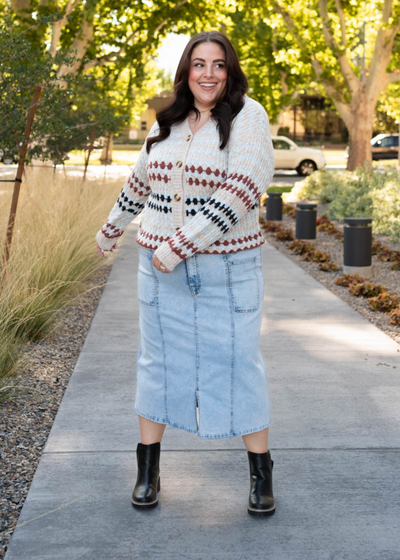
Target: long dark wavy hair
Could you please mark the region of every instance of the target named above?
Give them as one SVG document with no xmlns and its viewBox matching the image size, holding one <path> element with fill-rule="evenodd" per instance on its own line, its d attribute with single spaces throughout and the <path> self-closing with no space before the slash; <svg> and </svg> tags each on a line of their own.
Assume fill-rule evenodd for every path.
<svg viewBox="0 0 400 560">
<path fill-rule="evenodd" d="M 170 105 L 158 112 L 156 117 L 160 128 L 159 135 L 147 139 L 146 150 L 148 154 L 153 143 L 165 140 L 169 135 L 173 124 L 183 122 L 192 110 L 199 117 L 200 113 L 194 105 L 194 97 L 188 85 L 191 55 L 194 48 L 204 42 L 215 42 L 224 50 L 227 73 L 227 80 L 223 96 L 219 99 L 211 111 L 211 115 L 217 122 L 217 128 L 219 132 L 221 150 L 225 147 L 229 139 L 232 121 L 244 106 L 244 95 L 248 88 L 247 79 L 242 70 L 236 53 L 229 39 L 221 33 L 216 31 L 202 32 L 191 38 L 183 53 L 178 66 L 174 82 L 174 98 Z"/>
</svg>

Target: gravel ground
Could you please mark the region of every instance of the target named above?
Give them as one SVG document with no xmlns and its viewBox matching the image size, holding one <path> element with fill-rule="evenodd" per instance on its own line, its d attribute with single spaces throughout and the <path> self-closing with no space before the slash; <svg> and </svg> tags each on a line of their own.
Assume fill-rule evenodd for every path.
<svg viewBox="0 0 400 560">
<path fill-rule="evenodd" d="M 110 254 L 103 266 L 86 284 L 85 289 L 89 290 L 64 309 L 51 335 L 42 341 L 26 344 L 24 348 L 24 356 L 27 360 L 22 372 L 18 375 L 20 396 L 0 406 L 0 437 L 2 441 L 0 456 L 1 461 L 0 472 L 0 559 L 4 558 L 10 538 L 13 532 L 55 417 L 84 342 L 112 265 L 112 259 Z"/>
<path fill-rule="evenodd" d="M 339 286 L 334 283 L 335 279 L 343 273 L 343 243 L 324 233 L 317 231 L 317 239 L 311 241 L 318 248 L 328 253 L 332 261 L 336 261 L 340 268 L 339 272 L 324 272 L 319 270 L 318 263 L 307 262 L 288 248 L 288 242 L 277 241 L 274 233 L 263 231 L 264 235 L 268 242 L 292 260 L 322 284 L 380 329 L 400 344 L 400 326 L 389 324 L 389 314 L 371 311 L 368 305 L 368 299 L 363 297 L 357 297 L 351 294 L 347 288 Z M 377 284 L 381 284 L 388 287 L 390 292 L 400 295 L 400 271 L 394 271 L 389 268 L 393 263 L 380 261 L 373 255 L 372 260 L 372 276 L 370 280 Z M 374 235 L 374 239 L 394 250 L 400 250 L 400 244 L 392 243 L 385 236 Z M 282 224 L 284 228 L 291 229 L 294 236 L 295 228 L 295 220 L 284 214 Z M 318 216 L 324 212 L 324 207 L 318 207 Z M 343 225 L 333 222 L 338 229 L 343 230 Z"/>
</svg>

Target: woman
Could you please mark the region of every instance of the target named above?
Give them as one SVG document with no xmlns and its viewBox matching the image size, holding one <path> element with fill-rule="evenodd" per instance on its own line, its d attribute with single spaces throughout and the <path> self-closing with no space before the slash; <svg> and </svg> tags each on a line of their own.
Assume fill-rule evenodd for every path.
<svg viewBox="0 0 400 560">
<path fill-rule="evenodd" d="M 268 446 L 268 431 L 270 416 L 266 369 L 258 345 L 261 324 L 264 287 L 261 250 L 264 240 L 258 226 L 259 198 L 266 190 L 273 174 L 274 161 L 267 114 L 261 105 L 247 96 L 247 81 L 231 43 L 220 32 L 203 32 L 192 38 L 185 49 L 176 72 L 174 101 L 157 115 L 157 121 L 150 131 L 137 162 L 105 224 L 96 236 L 100 254 L 114 249 L 126 226 L 143 210 L 136 241 L 139 245 L 138 295 L 140 305 L 140 340 L 137 363 L 137 385 L 134 409 L 138 413 L 142 440 L 137 446 L 138 474 L 132 497 L 133 506 L 141 509 L 158 505 L 160 444 L 166 424 L 191 432 L 206 440 L 241 435 L 247 450 L 251 477 L 248 512 L 253 515 L 271 515 L 275 510 L 272 486 L 272 462 Z"/>
</svg>

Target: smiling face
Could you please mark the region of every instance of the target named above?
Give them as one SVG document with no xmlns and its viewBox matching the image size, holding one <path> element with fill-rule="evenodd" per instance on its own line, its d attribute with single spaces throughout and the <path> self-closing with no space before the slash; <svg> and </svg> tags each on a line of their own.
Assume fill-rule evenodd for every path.
<svg viewBox="0 0 400 560">
<path fill-rule="evenodd" d="M 188 84 L 190 89 L 194 96 L 194 104 L 200 111 L 212 108 L 223 94 L 225 89 L 227 79 L 226 60 L 224 51 L 216 42 L 202 42 L 193 49 L 191 56 Z"/>
</svg>

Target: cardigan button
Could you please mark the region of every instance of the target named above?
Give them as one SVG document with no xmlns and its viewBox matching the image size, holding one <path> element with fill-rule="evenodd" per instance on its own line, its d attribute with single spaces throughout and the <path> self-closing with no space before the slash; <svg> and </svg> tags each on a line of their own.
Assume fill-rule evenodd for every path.
<svg viewBox="0 0 400 560">
<path fill-rule="evenodd" d="M 179 230 L 181 228 L 177 227 L 176 226 L 176 230 Z"/>
<path fill-rule="evenodd" d="M 183 165 L 182 161 L 178 161 L 176 165 L 178 168 L 182 167 L 182 163 Z"/>
<path fill-rule="evenodd" d="M 175 201 L 179 201 L 181 198 L 182 197 L 178 194 L 175 194 L 174 197 Z"/>
<path fill-rule="evenodd" d="M 186 141 L 190 141 L 191 137 L 191 135 L 188 135 Z"/>
</svg>

